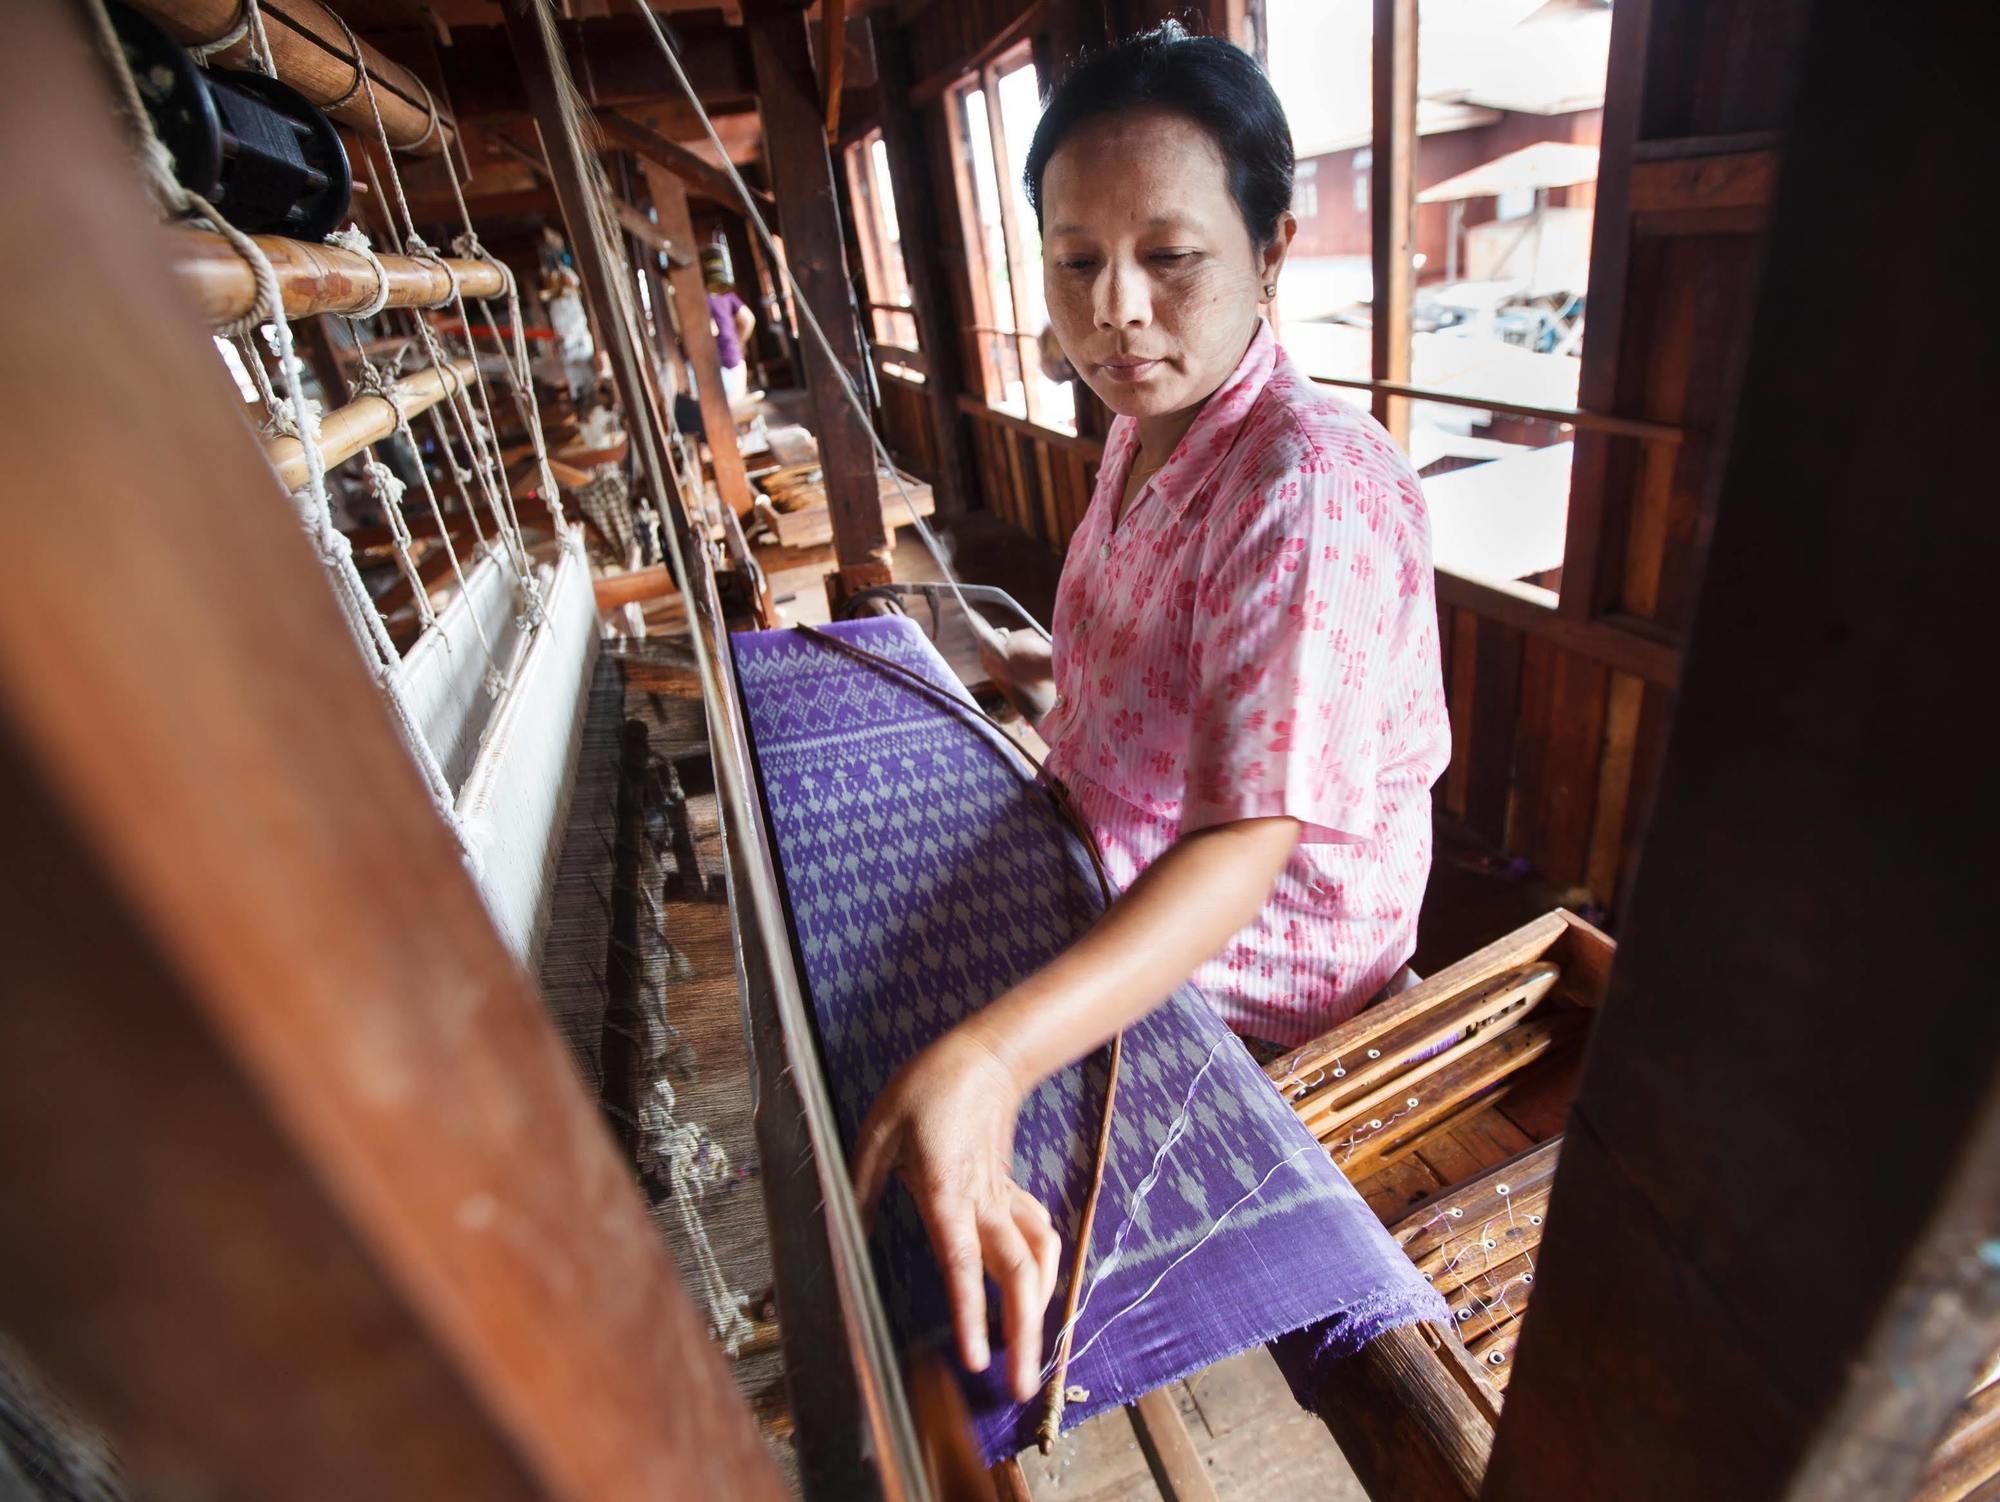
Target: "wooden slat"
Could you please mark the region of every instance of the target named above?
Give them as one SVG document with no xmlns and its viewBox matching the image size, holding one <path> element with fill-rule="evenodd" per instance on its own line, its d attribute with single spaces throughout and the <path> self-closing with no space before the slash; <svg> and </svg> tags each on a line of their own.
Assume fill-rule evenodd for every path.
<svg viewBox="0 0 2000 1502">
<path fill-rule="evenodd" d="M 1776 151 L 1767 149 L 1701 157 L 1685 157 L 1636 163 L 1631 170 L 1630 209 L 1648 233 L 1672 232 L 1683 226 L 1711 232 L 1719 221 L 1714 216 L 1730 211 L 1749 211 L 1741 220 L 1746 230 L 1759 228 L 1775 184 L 1778 164 Z"/>
<path fill-rule="evenodd" d="M 1523 645 L 1521 634 L 1499 622 L 1482 618 L 1478 623 L 1476 667 L 1472 676 L 1471 741 L 1463 817 L 1475 831 L 1497 846 L 1503 836 L 1508 789 L 1512 776 Z"/>
<path fill-rule="evenodd" d="M 1435 578 L 1440 601 L 1503 623 L 1527 634 L 1541 636 L 1569 650 L 1655 683 L 1672 685 L 1679 673 L 1680 651 L 1672 632 L 1635 617 L 1612 614 L 1581 622 L 1559 612 L 1555 595 L 1532 586 L 1472 580 L 1441 571 Z"/>
<path fill-rule="evenodd" d="M 1566 653 L 1557 665 L 1548 728 L 1544 821 L 1541 847 L 1530 855 L 1546 879 L 1561 891 L 1584 881 L 1602 751 L 1607 673 L 1602 666 Z"/>
<path fill-rule="evenodd" d="M 830 160 L 823 131 L 806 18 L 800 13 L 775 7 L 749 24 L 768 166 L 792 274 L 832 346 L 832 359 L 816 339 L 802 340 L 801 355 L 826 474 L 838 570 L 828 589 L 843 593 L 887 580 L 891 550 L 875 488 L 876 463 L 866 423 L 849 401 L 840 381 L 843 369 L 857 383 L 864 378 L 859 332 L 854 316 Z"/>
<path fill-rule="evenodd" d="M 726 172 L 702 155 L 660 134 L 657 130 L 626 112 L 614 109 L 596 110 L 594 119 L 606 138 L 630 150 L 644 162 L 679 179 L 686 187 L 735 210 L 739 197 Z M 768 214 L 775 206 L 770 196 L 753 187 L 752 197 L 762 211 Z M 683 242 L 693 247 L 693 240 Z"/>
<path fill-rule="evenodd" d="M 1443 781 L 1443 801 L 1447 812 L 1461 819 L 1465 815 L 1473 758 L 1473 711 L 1478 660 L 1478 620 L 1470 610 L 1452 610 L 1451 630 L 1453 641 L 1452 670 L 1447 699 L 1452 744 L 1451 759 Z"/>
<path fill-rule="evenodd" d="M 717 492 L 723 504 L 740 517 L 749 512 L 755 500 L 737 442 L 736 426 L 724 386 L 718 349 L 702 274 L 698 265 L 670 266 L 668 278 L 679 317 L 682 343 L 694 372 L 704 438 L 710 452 Z M 696 242 L 685 187 L 680 178 L 642 157 L 641 170 L 661 227 L 670 238 L 690 246 Z"/>
<path fill-rule="evenodd" d="M 1623 843 L 1632 791 L 1634 767 L 1645 684 L 1631 675 L 1612 673 L 1608 682 L 1604 738 L 1584 880 L 1595 901 L 1609 908 L 1617 896 Z"/>
<path fill-rule="evenodd" d="M 1564 913 L 1549 913 L 1421 980 L 1418 984 L 1364 1010 L 1355 1017 L 1265 1066 L 1265 1074 L 1284 1091 L 1351 1054 L 1361 1054 L 1377 1038 L 1418 1016 L 1501 975 L 1538 960 L 1569 931 Z"/>
</svg>

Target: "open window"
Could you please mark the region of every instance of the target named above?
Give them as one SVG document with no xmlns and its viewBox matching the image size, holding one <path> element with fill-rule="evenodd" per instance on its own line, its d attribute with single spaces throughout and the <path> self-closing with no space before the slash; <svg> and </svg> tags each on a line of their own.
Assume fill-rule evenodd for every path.
<svg viewBox="0 0 2000 1502">
<path fill-rule="evenodd" d="M 1575 433 L 1595 421 L 1579 404 L 1600 131 L 1612 24 L 1609 0 L 1262 0 L 1269 72 L 1295 130 L 1299 232 L 1280 285 L 1281 341 L 1315 379 L 1365 392 L 1412 457 L 1431 505 L 1437 568 L 1554 604 L 1564 557 Z M 1378 245 L 1378 193 L 1406 192 L 1408 268 Z M 1374 88 L 1414 52 L 1414 89 L 1378 111 Z M 1378 15 L 1397 31 L 1377 36 Z"/>
<path fill-rule="evenodd" d="M 985 400 L 994 408 L 1065 433 L 1076 432 L 1074 388 L 1051 336 L 1044 294 L 1039 231 L 1022 182 L 1026 155 L 1041 114 L 1040 88 L 1029 45 L 1025 41 L 968 76 L 951 90 L 948 101 L 975 313 L 974 333 Z"/>
<path fill-rule="evenodd" d="M 868 299 L 870 333 L 878 360 L 887 374 L 921 383 L 925 366 L 912 306 L 903 246 L 883 135 L 878 128 L 847 147 L 844 156 Z"/>
</svg>

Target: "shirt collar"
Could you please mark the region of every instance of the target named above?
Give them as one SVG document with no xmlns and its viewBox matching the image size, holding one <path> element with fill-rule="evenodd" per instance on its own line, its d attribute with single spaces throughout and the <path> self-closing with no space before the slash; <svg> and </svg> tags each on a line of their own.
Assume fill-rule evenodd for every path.
<svg viewBox="0 0 2000 1502">
<path fill-rule="evenodd" d="M 1164 502 L 1176 516 L 1183 512 L 1193 496 L 1199 492 L 1227 455 L 1277 364 L 1278 348 L 1268 322 L 1260 317 L 1251 341 L 1234 371 L 1211 395 L 1165 465 L 1147 483 L 1161 492 L 1156 504 Z M 1125 429 L 1117 465 L 1126 475 L 1137 454 L 1136 421 L 1121 419 Z"/>
</svg>

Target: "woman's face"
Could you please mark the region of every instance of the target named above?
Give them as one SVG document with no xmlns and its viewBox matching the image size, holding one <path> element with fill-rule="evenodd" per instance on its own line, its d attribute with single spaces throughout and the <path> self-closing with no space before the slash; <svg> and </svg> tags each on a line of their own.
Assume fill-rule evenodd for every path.
<svg viewBox="0 0 2000 1502">
<path fill-rule="evenodd" d="M 1252 335 L 1265 284 L 1273 284 L 1296 223 L 1284 214 L 1272 247 L 1257 248 L 1230 193 L 1222 152 L 1202 127 L 1175 113 L 1147 109 L 1103 117 L 1080 127 L 1050 158 L 1042 179 L 1046 299 L 1055 333 L 1075 370 L 1113 412 L 1142 419 L 1179 413 L 1207 399 L 1233 371 Z"/>
</svg>

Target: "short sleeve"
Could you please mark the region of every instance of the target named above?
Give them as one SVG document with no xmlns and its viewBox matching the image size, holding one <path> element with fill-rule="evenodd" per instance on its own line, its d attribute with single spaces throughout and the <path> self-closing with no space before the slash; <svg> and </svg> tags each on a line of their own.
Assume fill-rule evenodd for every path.
<svg viewBox="0 0 2000 1502">
<path fill-rule="evenodd" d="M 1308 447 L 1302 456 L 1260 462 L 1244 497 L 1213 512 L 1215 535 L 1204 551 L 1189 661 L 1194 697 L 1183 832 L 1245 819 L 1284 816 L 1299 820 L 1308 843 L 1366 842 L 1381 834 L 1377 789 L 1394 731 L 1389 682 L 1400 642 L 1413 618 L 1409 595 L 1429 592 L 1429 564 L 1421 530 L 1402 525 L 1396 487 L 1370 467 L 1328 462 Z"/>
</svg>

